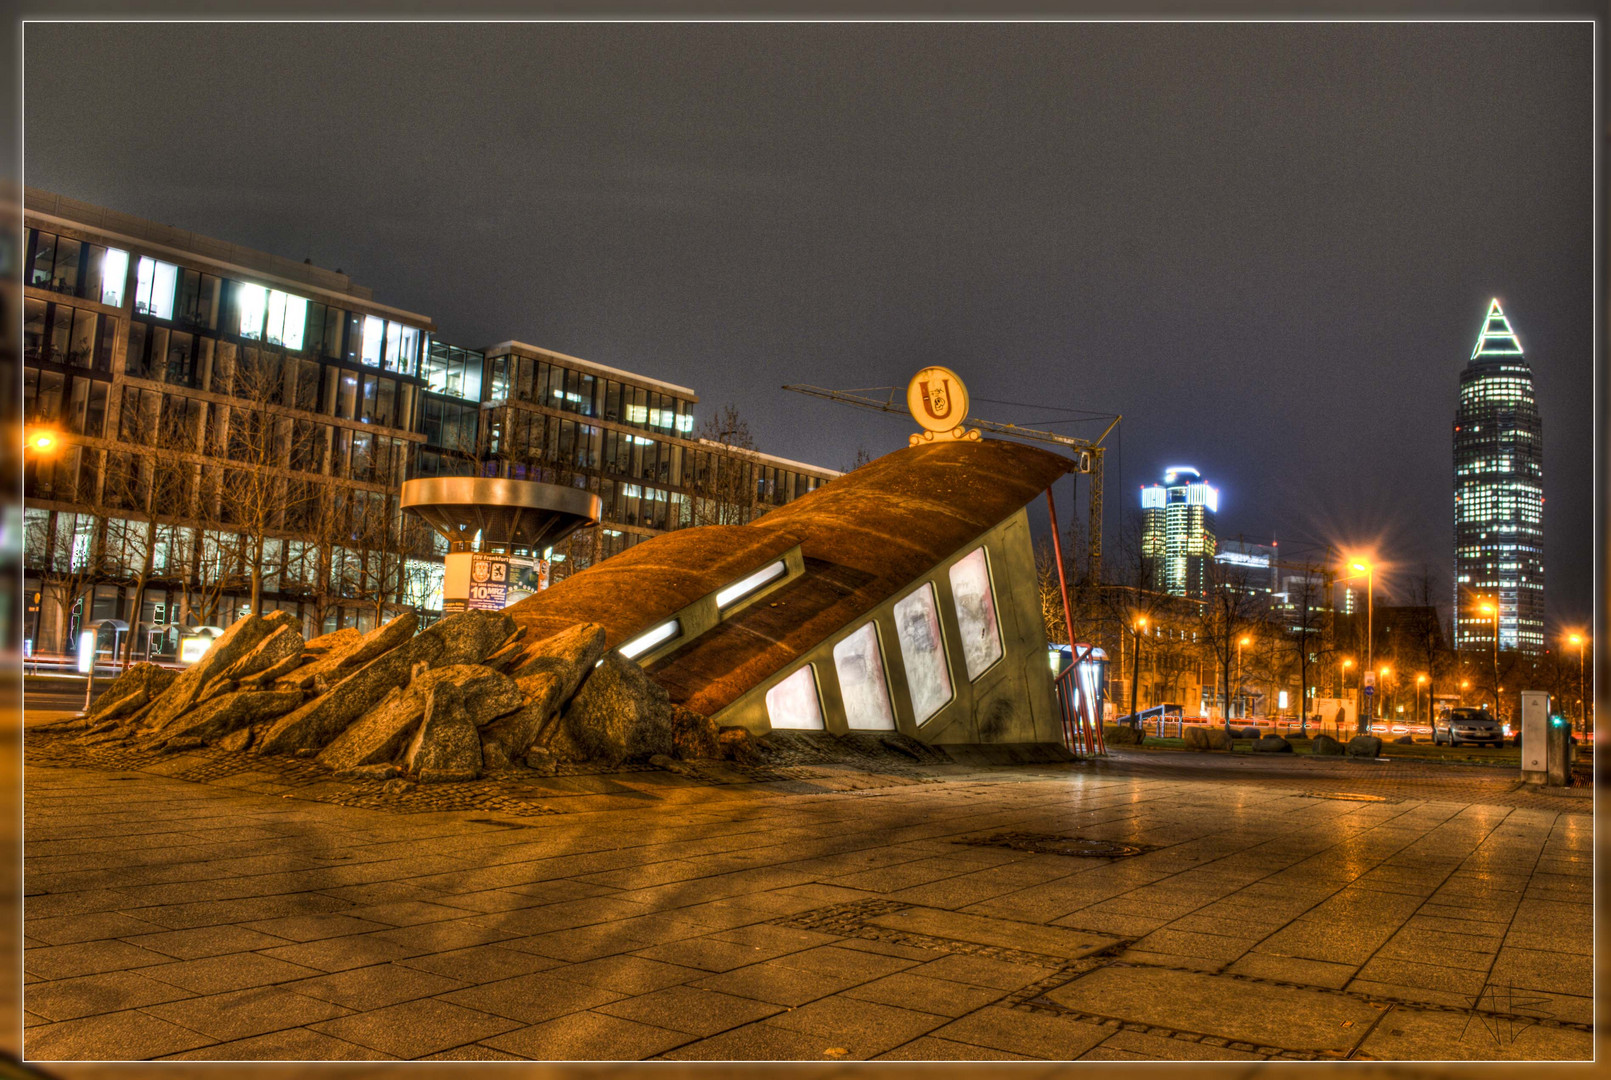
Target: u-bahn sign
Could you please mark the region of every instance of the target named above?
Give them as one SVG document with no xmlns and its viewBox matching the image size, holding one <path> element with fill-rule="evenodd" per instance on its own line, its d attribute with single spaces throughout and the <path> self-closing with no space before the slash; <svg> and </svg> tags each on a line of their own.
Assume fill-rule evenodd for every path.
<svg viewBox="0 0 1611 1080">
<path fill-rule="evenodd" d="M 908 410 L 924 431 L 909 438 L 912 445 L 944 438 L 979 440 L 978 430 L 967 430 L 963 425 L 968 412 L 969 400 L 967 389 L 960 378 L 952 371 L 942 366 L 929 366 L 918 372 L 909 383 L 907 397 Z"/>
</svg>

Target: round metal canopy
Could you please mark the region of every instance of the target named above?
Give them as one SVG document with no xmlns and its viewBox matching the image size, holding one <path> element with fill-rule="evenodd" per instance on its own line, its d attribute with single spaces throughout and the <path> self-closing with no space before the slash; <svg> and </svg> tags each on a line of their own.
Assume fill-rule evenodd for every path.
<svg viewBox="0 0 1611 1080">
<path fill-rule="evenodd" d="M 468 548 L 479 536 L 481 547 L 520 548 L 537 551 L 558 543 L 576 529 L 599 524 L 603 504 L 597 495 L 569 486 L 503 478 L 459 477 L 437 477 L 408 480 L 402 484 L 400 506 L 416 513 L 458 549 Z"/>
</svg>

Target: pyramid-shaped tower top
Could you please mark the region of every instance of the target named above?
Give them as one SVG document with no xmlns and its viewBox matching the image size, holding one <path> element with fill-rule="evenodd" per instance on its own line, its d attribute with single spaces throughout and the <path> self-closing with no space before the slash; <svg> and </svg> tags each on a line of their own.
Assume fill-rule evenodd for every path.
<svg viewBox="0 0 1611 1080">
<path fill-rule="evenodd" d="M 1509 355 L 1520 356 L 1524 352 L 1499 304 L 1498 299 L 1492 299 L 1484 324 L 1470 359 L 1482 356 Z"/>
</svg>

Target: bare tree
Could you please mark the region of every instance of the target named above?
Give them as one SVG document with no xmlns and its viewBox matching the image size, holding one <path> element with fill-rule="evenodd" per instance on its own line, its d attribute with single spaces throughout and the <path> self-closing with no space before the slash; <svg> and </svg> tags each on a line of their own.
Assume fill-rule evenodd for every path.
<svg viewBox="0 0 1611 1080">
<path fill-rule="evenodd" d="M 1234 673 L 1238 666 L 1239 643 L 1258 628 L 1262 615 L 1262 604 L 1251 590 L 1247 567 L 1207 559 L 1205 571 L 1207 590 L 1198 617 L 1198 633 L 1205 652 L 1214 664 L 1220 685 L 1225 729 L 1229 732 Z"/>
<path fill-rule="evenodd" d="M 1327 628 L 1330 621 L 1330 609 L 1327 599 L 1322 567 L 1311 564 L 1303 566 L 1301 575 L 1293 581 L 1294 587 L 1288 590 L 1288 601 L 1291 611 L 1286 629 L 1297 671 L 1300 720 L 1300 732 L 1306 736 L 1310 705 L 1309 689 L 1312 669 L 1318 667 L 1323 657 Z"/>
<path fill-rule="evenodd" d="M 59 614 L 59 631 L 65 650 L 72 652 L 71 625 L 74 612 L 84 598 L 102 580 L 103 552 L 105 544 L 105 522 L 93 514 L 60 513 L 30 517 L 26 520 L 24 548 L 27 568 L 39 579 L 39 602 L 41 614 L 47 604 L 55 605 Z"/>
<path fill-rule="evenodd" d="M 131 627 L 125 639 L 122 660 L 125 667 L 131 662 L 148 588 L 157 579 L 183 581 L 186 531 L 182 523 L 191 519 L 200 457 L 196 456 L 198 413 L 185 398 L 125 387 L 119 415 L 119 436 L 123 449 L 109 452 L 98 513 L 106 523 L 106 544 L 115 581 L 131 591 Z"/>
<path fill-rule="evenodd" d="M 755 450 L 755 443 L 747 424 L 732 405 L 728 405 L 705 420 L 697 434 L 701 448 L 693 452 L 695 462 L 687 485 L 690 489 L 689 512 L 693 525 L 722 525 L 743 524 L 755 518 L 759 501 L 752 455 Z"/>
</svg>

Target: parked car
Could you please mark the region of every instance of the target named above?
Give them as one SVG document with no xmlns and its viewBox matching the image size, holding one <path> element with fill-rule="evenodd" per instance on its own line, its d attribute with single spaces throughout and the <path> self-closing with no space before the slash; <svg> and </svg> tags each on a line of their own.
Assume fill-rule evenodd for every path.
<svg viewBox="0 0 1611 1080">
<path fill-rule="evenodd" d="M 1504 732 L 1498 721 L 1486 710 L 1470 708 L 1455 708 L 1434 723 L 1432 738 L 1435 745 L 1447 743 L 1451 746 L 1473 743 L 1478 743 L 1499 747 L 1504 745 Z"/>
</svg>

